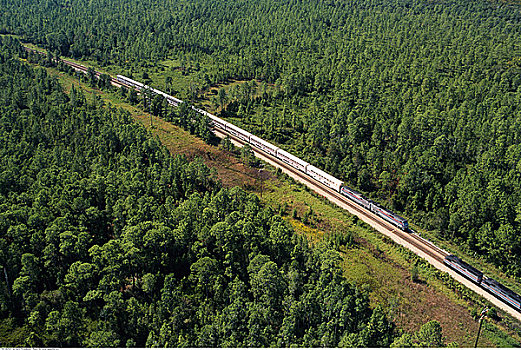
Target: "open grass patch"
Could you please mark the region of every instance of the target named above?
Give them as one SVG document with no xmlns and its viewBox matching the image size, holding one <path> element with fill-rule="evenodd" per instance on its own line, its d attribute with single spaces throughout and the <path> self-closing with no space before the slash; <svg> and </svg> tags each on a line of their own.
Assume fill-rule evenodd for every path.
<svg viewBox="0 0 521 350">
<path fill-rule="evenodd" d="M 521 346 L 520 342 L 512 337 L 507 335 L 504 331 L 500 329 L 496 326 L 485 320 L 482 329 L 482 337 L 487 339 L 494 344 L 495 347 L 506 348 L 516 348 Z M 480 340 L 478 343 L 478 347 L 484 347 L 480 336 Z"/>
</svg>

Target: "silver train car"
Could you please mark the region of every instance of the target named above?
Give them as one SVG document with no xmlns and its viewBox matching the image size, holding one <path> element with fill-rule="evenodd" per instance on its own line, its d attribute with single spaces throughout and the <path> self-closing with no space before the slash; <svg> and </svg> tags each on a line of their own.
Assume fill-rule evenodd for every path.
<svg viewBox="0 0 521 350">
<path fill-rule="evenodd" d="M 500 283 L 491 278 L 484 277 L 481 283 L 482 288 L 483 288 L 489 292 L 513 307 L 519 311 L 521 311 L 521 297 L 511 290 Z"/>
<path fill-rule="evenodd" d="M 444 258 L 444 264 L 448 266 L 466 278 L 472 281 L 477 284 L 480 284 L 483 278 L 483 273 L 477 269 L 473 267 L 454 255 L 450 255 Z"/>
<path fill-rule="evenodd" d="M 405 219 L 395 214 L 389 210 L 383 207 L 376 202 L 370 201 L 369 210 L 388 222 L 407 232 L 408 230 L 408 221 Z"/>
<path fill-rule="evenodd" d="M 521 296 L 520 296 L 511 290 L 495 280 L 486 276 L 479 270 L 473 267 L 455 255 L 450 255 L 444 258 L 444 264 L 448 266 L 466 278 L 477 284 L 500 300 L 511 306 L 515 309 L 521 312 Z"/>
<path fill-rule="evenodd" d="M 179 99 L 167 94 L 160 90 L 153 88 L 150 87 L 132 79 L 124 76 L 122 75 L 117 75 L 116 80 L 121 83 L 124 84 L 131 86 L 139 90 L 148 89 L 152 92 L 159 95 L 163 96 L 167 101 L 168 103 L 172 105 L 177 106 L 183 102 L 183 101 Z"/>
<path fill-rule="evenodd" d="M 208 117 L 212 126 L 227 132 L 233 136 L 272 156 L 277 158 L 283 162 L 315 179 L 359 205 L 373 212 L 384 220 L 405 231 L 408 231 L 408 224 L 407 220 L 397 215 L 375 202 L 368 200 L 361 194 L 343 185 L 342 181 L 303 160 L 280 148 L 214 115 L 192 105 L 193 110 Z M 183 101 L 156 89 L 152 89 L 146 85 L 124 76 L 118 75 L 116 80 L 140 90 L 149 88 L 152 92 L 164 96 L 170 104 L 177 106 Z"/>
</svg>

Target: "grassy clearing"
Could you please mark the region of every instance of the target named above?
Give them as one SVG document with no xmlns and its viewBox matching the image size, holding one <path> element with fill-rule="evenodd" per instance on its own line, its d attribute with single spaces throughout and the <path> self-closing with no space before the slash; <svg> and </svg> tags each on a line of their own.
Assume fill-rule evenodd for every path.
<svg viewBox="0 0 521 350">
<path fill-rule="evenodd" d="M 305 225 L 301 222 L 297 220 L 289 218 L 288 217 L 288 221 L 291 225 L 297 234 L 305 235 L 307 237 L 313 242 L 315 243 L 321 240 L 324 236 L 324 232 L 318 229 L 310 227 Z"/>
<path fill-rule="evenodd" d="M 121 100 L 117 95 L 92 88 L 54 69 L 47 69 L 50 73 L 57 76 L 68 92 L 72 85 L 82 89 L 89 99 L 98 96 L 107 104 L 127 110 L 136 120 L 142 124 L 167 147 L 172 154 L 183 154 L 190 158 L 200 157 L 209 166 L 214 169 L 225 186 L 240 186 L 251 189 L 260 195 L 265 203 L 281 210 L 297 233 L 304 234 L 314 242 L 318 242 L 327 234 L 333 232 L 348 232 L 353 234 L 356 243 L 354 247 L 342 250 L 343 264 L 346 278 L 363 288 L 369 288 L 371 304 L 381 303 L 386 306 L 389 314 L 399 326 L 407 331 L 417 330 L 421 324 L 433 319 L 441 322 L 447 342 L 456 341 L 462 347 L 472 347 L 478 324 L 470 315 L 469 309 L 475 306 L 461 298 L 433 275 L 430 268 L 419 267 L 419 282 L 412 282 L 410 271 L 412 262 L 416 260 L 413 255 L 384 236 L 376 232 L 366 224 L 285 176 L 276 176 L 268 170 L 262 179 L 257 170 L 246 167 L 230 154 L 214 146 L 209 145 L 185 131 L 160 119 L 149 115 Z M 487 331 L 483 333 L 480 346 L 499 346 L 507 344 L 519 345 L 519 337 L 512 338 L 502 325 L 490 324 Z M 302 218 L 304 213 L 312 211 L 309 225 L 304 225 L 301 220 L 292 218 L 294 210 L 298 219 Z"/>
<path fill-rule="evenodd" d="M 483 338 L 491 340 L 497 347 L 506 348 L 512 348 L 520 346 L 519 342 L 505 335 L 505 332 L 493 324 L 488 321 L 484 321 L 482 329 Z M 482 341 L 481 335 L 478 343 L 478 347 L 485 347 Z"/>
</svg>

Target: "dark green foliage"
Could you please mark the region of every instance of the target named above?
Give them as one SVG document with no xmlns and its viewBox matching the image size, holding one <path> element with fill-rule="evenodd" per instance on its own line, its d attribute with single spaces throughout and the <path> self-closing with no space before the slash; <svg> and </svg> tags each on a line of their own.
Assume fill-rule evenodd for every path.
<svg viewBox="0 0 521 350">
<path fill-rule="evenodd" d="M 353 236 L 351 232 L 332 232 L 334 233 L 330 233 L 325 236 L 326 243 L 331 247 L 339 251 L 345 249 L 350 248 L 353 244 L 354 246 L 354 240 Z"/>
<path fill-rule="evenodd" d="M 192 134 L 194 134 L 206 141 L 210 141 L 211 134 L 209 120 L 207 116 L 194 111 L 188 103 L 182 103 L 176 110 L 169 109 L 167 120 L 170 121 L 188 131 Z M 154 99 L 154 101 L 162 101 L 162 102 L 166 110 L 166 99 L 158 95 Z M 157 110 L 152 110 L 152 113 L 159 116 L 164 115 L 161 113 L 157 113 Z"/>
<path fill-rule="evenodd" d="M 394 208 L 405 213 L 427 228 L 439 230 L 443 236 L 503 267 L 507 273 L 520 276 L 521 231 L 521 149 L 521 60 L 521 16 L 518 4 L 480 0 L 427 1 L 423 0 L 332 1 L 313 0 L 299 1 L 251 0 L 235 1 L 213 0 L 168 1 L 60 0 L 45 2 L 34 0 L 1 0 L 0 31 L 18 34 L 51 50 L 54 56 L 88 57 L 104 64 L 113 64 L 143 73 L 139 77 L 147 78 L 151 66 L 165 58 L 176 58 L 183 74 L 192 74 L 203 88 L 229 79 L 262 80 L 258 87 L 247 82 L 232 92 L 220 89 L 214 98 L 215 105 L 226 108 L 222 113 L 255 134 L 277 143 Z M 171 87 L 171 79 L 165 79 L 167 92 Z M 188 124 L 197 129 L 205 123 Z M 179 116 L 182 124 L 189 116 Z M 43 64 L 53 64 L 49 57 Z"/>
<path fill-rule="evenodd" d="M 387 346 L 392 342 L 393 328 L 380 309 L 370 310 L 367 295 L 345 281 L 339 269 L 340 255 L 323 247 L 313 251 L 305 239 L 294 234 L 282 218 L 260 204 L 258 197 L 238 189 L 220 189 L 208 169 L 200 161 L 189 162 L 182 157 L 171 158 L 167 151 L 125 112 L 102 106 L 98 99 L 89 102 L 75 89 L 67 96 L 58 83 L 43 70 L 34 70 L 13 57 L 19 46 L 0 40 L 0 269 L 0 341 L 7 346 L 81 347 L 156 346 L 167 347 L 200 346 L 204 347 L 335 346 L 346 343 L 361 346 Z"/>
<path fill-rule="evenodd" d="M 236 148 L 234 144 L 233 144 L 231 140 L 227 135 L 220 143 L 219 145 L 223 150 L 228 151 L 234 153 L 236 153 Z"/>
<path fill-rule="evenodd" d="M 419 278 L 419 270 L 417 265 L 415 264 L 414 264 L 411 269 L 410 274 L 411 272 L 411 278 L 412 282 L 418 282 Z"/>
<path fill-rule="evenodd" d="M 438 321 L 434 320 L 428 322 L 422 326 L 418 331 L 413 334 L 404 333 L 401 337 L 395 339 L 391 346 L 391 347 L 406 348 L 416 347 L 423 348 L 439 348 L 447 346 L 444 342 L 441 325 Z M 447 345 L 453 347 L 458 347 L 457 343 L 452 343 Z"/>
<path fill-rule="evenodd" d="M 259 163 L 258 159 L 256 158 L 252 149 L 250 145 L 246 144 L 245 146 L 240 149 L 240 156 L 243 163 L 245 164 L 253 167 L 258 165 Z"/>
<path fill-rule="evenodd" d="M 498 317 L 497 311 L 495 307 L 491 307 L 488 311 L 487 314 L 487 316 L 494 320 L 499 320 L 499 315 Z"/>
</svg>

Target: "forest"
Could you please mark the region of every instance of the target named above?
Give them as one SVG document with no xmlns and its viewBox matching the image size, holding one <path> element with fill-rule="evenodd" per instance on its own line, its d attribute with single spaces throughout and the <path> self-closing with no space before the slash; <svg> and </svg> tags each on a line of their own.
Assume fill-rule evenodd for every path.
<svg viewBox="0 0 521 350">
<path fill-rule="evenodd" d="M 148 79 L 157 87 L 197 102 L 212 87 L 234 80 L 248 81 L 234 89 L 221 89 L 215 98 L 217 111 L 225 118 L 324 169 L 427 229 L 498 266 L 511 276 L 521 276 L 521 75 L 521 14 L 519 3 L 501 1 L 429 0 L 312 0 L 258 1 L 190 0 L 186 1 L 120 0 L 1 0 L 0 33 L 10 33 L 47 48 L 58 55 L 93 60 L 104 66 Z M 193 82 L 183 91 L 175 91 L 172 77 L 179 71 Z M 165 60 L 175 60 L 177 66 L 164 66 Z"/>
<path fill-rule="evenodd" d="M 439 323 L 433 320 L 411 335 L 397 330 L 380 305 L 370 307 L 367 291 L 347 282 L 339 266 L 341 258 L 335 247 L 325 242 L 311 246 L 305 237 L 296 234 L 272 208 L 261 203 L 258 197 L 239 188 L 223 189 L 210 170 L 199 160 L 189 161 L 182 156 L 172 157 L 157 139 L 153 138 L 124 111 L 104 104 L 99 97 L 89 100 L 77 89 L 66 90 L 42 68 L 33 68 L 21 60 L 27 55 L 16 40 L 0 39 L 0 209 L 0 346 L 89 347 L 259 347 L 276 346 L 333 347 L 444 346 Z"/>
</svg>

